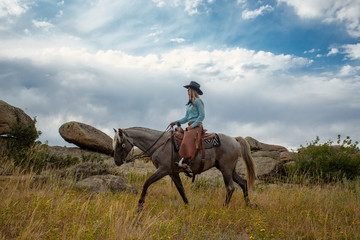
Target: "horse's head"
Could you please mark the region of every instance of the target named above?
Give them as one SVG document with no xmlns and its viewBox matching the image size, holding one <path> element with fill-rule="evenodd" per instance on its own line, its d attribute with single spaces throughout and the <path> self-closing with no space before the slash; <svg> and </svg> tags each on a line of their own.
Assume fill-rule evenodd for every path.
<svg viewBox="0 0 360 240">
<path fill-rule="evenodd" d="M 128 154 L 131 150 L 133 147 L 133 145 L 129 140 L 126 134 L 122 129 L 117 129 L 119 130 L 114 129 L 115 133 L 114 139 L 113 140 L 114 160 L 117 166 L 119 166 L 123 164 Z"/>
</svg>

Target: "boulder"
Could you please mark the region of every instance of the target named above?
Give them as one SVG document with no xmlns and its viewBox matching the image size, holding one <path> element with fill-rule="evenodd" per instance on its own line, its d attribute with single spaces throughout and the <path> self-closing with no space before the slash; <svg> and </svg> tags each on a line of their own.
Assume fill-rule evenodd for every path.
<svg viewBox="0 0 360 240">
<path fill-rule="evenodd" d="M 71 176 L 75 178 L 77 180 L 81 180 L 87 178 L 91 176 L 100 175 L 106 175 L 110 174 L 113 175 L 117 173 L 116 170 L 113 165 L 107 164 L 97 163 L 87 162 L 83 162 L 63 169 L 58 169 L 56 172 L 61 176 Z"/>
<path fill-rule="evenodd" d="M 253 158 L 258 157 L 268 157 L 273 158 L 279 160 L 280 158 L 280 156 L 282 152 L 274 151 L 255 151 L 251 153 L 251 154 Z"/>
<path fill-rule="evenodd" d="M 109 154 L 109 155 L 113 153 L 112 144 L 112 139 L 108 135 L 97 129 L 89 125 L 83 123 L 77 122 L 72 121 L 64 124 L 59 128 L 59 133 L 67 142 L 72 143 L 82 148 L 102 153 Z"/>
<path fill-rule="evenodd" d="M 253 151 L 260 151 L 258 150 L 265 151 L 271 151 L 284 152 L 288 152 L 288 151 L 285 147 L 277 145 L 273 145 L 267 144 L 260 142 L 257 140 L 249 136 L 244 139 L 249 143 L 252 152 Z"/>
<path fill-rule="evenodd" d="M 292 152 L 281 152 L 280 155 L 280 161 L 284 163 L 290 162 L 293 161 L 294 155 L 296 153 Z"/>
<path fill-rule="evenodd" d="M 269 180 L 276 177 L 280 174 L 281 174 L 284 168 L 280 161 L 276 159 L 269 157 L 254 157 L 253 159 L 256 166 L 256 170 L 258 179 L 263 180 Z M 242 159 L 239 159 L 236 166 L 236 170 L 240 175 L 245 176 L 246 174 L 246 168 L 245 164 Z"/>
<path fill-rule="evenodd" d="M 251 137 L 246 137 L 246 141 L 249 143 L 251 151 L 252 156 L 256 165 L 258 179 L 263 180 L 270 180 L 275 178 L 282 174 L 284 169 L 283 162 L 290 161 L 290 155 L 289 151 L 285 147 L 277 145 L 272 145 L 263 143 Z M 240 174 L 244 176 L 246 173 L 246 169 L 245 165 L 241 159 L 237 164 L 236 171 Z"/>
<path fill-rule="evenodd" d="M 0 135 L 10 133 L 13 129 L 16 126 L 22 128 L 24 128 L 30 126 L 34 128 L 36 131 L 35 125 L 33 119 L 29 116 L 22 110 L 19 108 L 10 105 L 4 101 L 0 100 Z"/>
<path fill-rule="evenodd" d="M 117 192 L 121 192 L 132 193 L 137 194 L 137 190 L 123 178 L 119 176 L 109 175 L 97 175 L 86 178 L 80 181 L 75 184 L 75 188 L 81 190 L 86 190 L 91 193 L 96 193 Z"/>
</svg>

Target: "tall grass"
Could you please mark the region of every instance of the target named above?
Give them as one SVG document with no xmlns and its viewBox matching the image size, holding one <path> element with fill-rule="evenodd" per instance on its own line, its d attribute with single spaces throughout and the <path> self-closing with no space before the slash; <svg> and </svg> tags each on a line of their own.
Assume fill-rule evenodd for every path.
<svg viewBox="0 0 360 240">
<path fill-rule="evenodd" d="M 222 184 L 210 185 L 201 180 L 196 184 L 192 184 L 190 180 L 184 178 L 184 185 L 190 204 L 185 206 L 175 187 L 167 177 L 150 186 L 146 200 L 145 208 L 141 213 L 137 212 L 137 201 L 139 196 L 119 193 L 93 194 L 71 190 L 75 180 L 71 178 L 64 179 L 54 175 L 45 181 L 40 181 L 34 173 L 23 174 L 20 170 L 14 172 L 12 176 L 0 177 L 0 239 L 157 239 L 360 239 L 360 210 L 358 206 L 360 199 L 360 179 L 325 185 L 313 185 L 271 184 L 258 184 L 250 194 L 251 200 L 257 204 L 257 208 L 246 208 L 240 188 L 235 192 L 228 208 L 222 206 L 225 196 L 225 190 Z M 147 176 L 131 173 L 125 177 L 140 191 Z"/>
</svg>

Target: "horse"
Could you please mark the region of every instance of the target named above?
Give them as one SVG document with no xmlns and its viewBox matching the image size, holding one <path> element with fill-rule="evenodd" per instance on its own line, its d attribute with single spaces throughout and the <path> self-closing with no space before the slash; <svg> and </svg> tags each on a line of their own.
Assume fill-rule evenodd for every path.
<svg viewBox="0 0 360 240">
<path fill-rule="evenodd" d="M 172 140 L 172 131 L 161 131 L 140 127 L 133 127 L 124 129 L 114 129 L 115 133 L 113 140 L 114 160 L 116 165 L 119 166 L 123 164 L 129 153 L 135 145 L 145 153 L 151 155 L 151 160 L 157 170 L 145 181 L 140 198 L 138 202 L 138 208 L 142 209 L 145 202 L 145 196 L 150 185 L 155 182 L 168 175 L 170 176 L 183 200 L 186 205 L 189 202 L 186 196 L 184 188 L 179 174 L 185 171 L 184 168 L 178 166 L 176 162 L 180 160 L 180 156 L 174 149 Z M 252 158 L 249 145 L 245 139 L 241 137 L 234 138 L 220 133 L 218 134 L 221 143 L 219 147 L 210 148 L 205 150 L 205 162 L 202 162 L 202 156 L 201 151 L 192 161 L 190 166 L 193 173 L 199 174 L 211 168 L 216 167 L 222 174 L 226 189 L 226 196 L 223 205 L 227 207 L 235 189 L 234 182 L 240 186 L 247 206 L 253 206 L 249 199 L 248 190 L 253 186 L 256 176 L 255 164 Z M 236 163 L 241 156 L 245 163 L 247 171 L 247 176 L 246 180 L 235 171 Z"/>
</svg>

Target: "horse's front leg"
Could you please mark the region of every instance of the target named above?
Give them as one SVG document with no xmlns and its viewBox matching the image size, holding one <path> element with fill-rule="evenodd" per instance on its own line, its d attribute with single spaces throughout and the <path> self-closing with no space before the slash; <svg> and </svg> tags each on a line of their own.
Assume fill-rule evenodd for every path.
<svg viewBox="0 0 360 240">
<path fill-rule="evenodd" d="M 138 209 L 141 210 L 143 209 L 143 207 L 145 200 L 146 193 L 149 186 L 153 183 L 159 180 L 165 176 L 168 175 L 168 172 L 162 169 L 157 169 L 155 173 L 146 180 L 143 186 L 143 187 L 142 191 L 141 196 L 138 203 Z"/>
<path fill-rule="evenodd" d="M 177 188 L 177 189 L 181 196 L 185 204 L 188 204 L 188 200 L 186 196 L 184 188 L 182 184 L 181 179 L 179 175 L 179 173 L 175 173 L 169 176 L 171 177 L 171 178 L 175 184 L 175 185 Z"/>
</svg>

